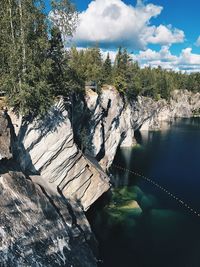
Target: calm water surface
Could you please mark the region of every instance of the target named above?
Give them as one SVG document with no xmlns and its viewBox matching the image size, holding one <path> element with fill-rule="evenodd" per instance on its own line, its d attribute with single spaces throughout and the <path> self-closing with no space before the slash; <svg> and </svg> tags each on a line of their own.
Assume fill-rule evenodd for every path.
<svg viewBox="0 0 200 267">
<path fill-rule="evenodd" d="M 133 176 L 113 168 L 111 170 L 114 186 L 112 194 L 107 202 L 108 195 L 101 200 L 90 210 L 88 216 L 99 243 L 100 257 L 101 261 L 98 266 L 107 267 L 200 267 L 200 218 L 191 213 L 177 202 L 155 187 L 140 178 Z M 170 128 L 160 131 L 143 132 L 142 134 L 137 136 L 140 144 L 136 148 L 122 149 L 117 153 L 114 163 L 143 174 L 151 178 L 177 196 L 182 199 L 200 213 L 200 118 L 189 119 L 177 120 Z"/>
</svg>

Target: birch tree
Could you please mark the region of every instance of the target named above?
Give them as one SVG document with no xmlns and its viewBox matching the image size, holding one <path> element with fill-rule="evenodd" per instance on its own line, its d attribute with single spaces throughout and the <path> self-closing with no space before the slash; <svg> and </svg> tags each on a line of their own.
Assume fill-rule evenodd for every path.
<svg viewBox="0 0 200 267">
<path fill-rule="evenodd" d="M 48 77 L 50 70 L 50 61 L 47 56 L 48 48 L 48 34 L 46 22 L 46 17 L 44 11 L 44 4 L 42 0 L 3 0 L 0 19 L 1 33 L 1 43 L 0 52 L 2 56 L 1 72 L 3 76 L 0 84 L 1 88 L 7 92 L 8 100 L 9 104 L 14 107 L 16 111 L 26 115 L 36 115 L 39 113 L 44 113 L 51 103 L 52 96 L 48 81 Z"/>
<path fill-rule="evenodd" d="M 77 13 L 74 8 L 68 0 L 52 0 L 52 14 L 54 14 L 54 20 L 50 22 L 50 27 L 54 27 L 54 35 L 50 43 L 49 38 L 50 34 L 49 27 L 48 18 L 45 12 L 45 5 L 44 0 L 1 0 L 0 19 L 0 90 L 6 91 L 8 102 L 16 111 L 25 115 L 29 115 L 34 116 L 45 113 L 53 101 L 53 97 L 59 93 L 66 92 L 65 87 L 66 84 L 71 84 L 73 73 L 70 73 L 65 59 L 64 46 L 65 39 L 71 36 L 75 28 L 77 17 Z M 54 73 L 55 69 L 57 70 L 56 77 Z M 51 49 L 57 49 L 57 53 Z M 48 55 L 51 50 L 51 56 Z M 59 68 L 62 70 L 59 74 Z M 53 79 L 50 78 L 54 75 Z M 55 34 L 56 30 L 58 34 Z"/>
</svg>

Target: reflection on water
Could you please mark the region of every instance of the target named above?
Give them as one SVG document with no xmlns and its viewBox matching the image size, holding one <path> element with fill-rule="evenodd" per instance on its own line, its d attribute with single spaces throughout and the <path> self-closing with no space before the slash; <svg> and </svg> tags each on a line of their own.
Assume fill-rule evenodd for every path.
<svg viewBox="0 0 200 267">
<path fill-rule="evenodd" d="M 129 174 L 114 168 L 111 169 L 114 187 L 112 196 L 108 204 L 103 208 L 94 207 L 90 212 L 89 217 L 100 245 L 100 257 L 104 260 L 99 266 L 110 267 L 200 267 L 200 219 L 193 216 L 176 202 L 171 199 L 156 188 L 142 180 Z M 199 156 L 200 146 L 200 122 L 199 118 L 176 121 L 173 126 L 163 131 L 147 132 L 142 132 L 140 140 L 140 145 L 134 148 L 120 150 L 116 155 L 115 163 L 150 177 L 183 199 L 196 209 L 200 211 L 200 181 L 199 166 L 200 160 Z"/>
</svg>

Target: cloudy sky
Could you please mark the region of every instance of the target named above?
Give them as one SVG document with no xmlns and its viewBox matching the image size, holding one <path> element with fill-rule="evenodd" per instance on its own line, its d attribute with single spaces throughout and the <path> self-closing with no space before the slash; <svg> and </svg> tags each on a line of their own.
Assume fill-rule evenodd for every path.
<svg viewBox="0 0 200 267">
<path fill-rule="evenodd" d="M 148 65 L 155 66 L 160 65 L 165 68 L 171 68 L 177 70 L 200 71 L 200 15 L 199 17 L 200 4 L 200 0 L 73 0 L 80 14 L 78 27 L 73 40 L 77 47 L 87 47 L 98 43 L 103 52 L 110 51 L 111 56 L 114 57 L 117 48 L 120 46 L 126 47 L 132 55 L 134 60 L 138 60 L 142 66 Z"/>
</svg>

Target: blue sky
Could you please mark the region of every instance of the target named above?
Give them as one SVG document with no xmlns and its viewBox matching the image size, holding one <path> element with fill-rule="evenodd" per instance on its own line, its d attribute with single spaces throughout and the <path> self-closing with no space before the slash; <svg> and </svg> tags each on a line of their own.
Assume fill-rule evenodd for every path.
<svg viewBox="0 0 200 267">
<path fill-rule="evenodd" d="M 159 25 L 161 23 L 165 25 L 171 24 L 176 27 L 184 30 L 186 36 L 186 40 L 184 44 L 178 45 L 172 50 L 176 52 L 181 49 L 189 46 L 193 46 L 193 47 L 196 52 L 200 52 L 200 49 L 193 45 L 197 39 L 200 34 L 200 14 L 199 16 L 200 8 L 200 1 L 196 0 L 153 0 L 151 1 L 145 1 L 146 4 L 151 3 L 162 6 L 163 10 L 161 14 L 156 18 L 152 20 L 155 24 Z M 92 0 L 74 0 L 73 2 L 76 6 L 79 11 L 83 11 L 87 9 L 88 5 Z M 136 6 L 136 0 L 124 0 L 123 2 L 129 5 Z"/>
<path fill-rule="evenodd" d="M 200 1 L 196 0 L 119 0 L 73 0 L 80 14 L 79 18 L 80 22 L 74 37 L 74 43 L 79 47 L 86 47 L 98 43 L 103 52 L 110 51 L 114 58 L 115 50 L 121 45 L 127 47 L 130 52 L 134 52 L 133 59 L 138 60 L 141 65 L 148 65 L 155 66 L 160 65 L 166 68 L 171 68 L 179 70 L 200 71 L 200 18 L 199 14 L 200 6 Z"/>
</svg>

